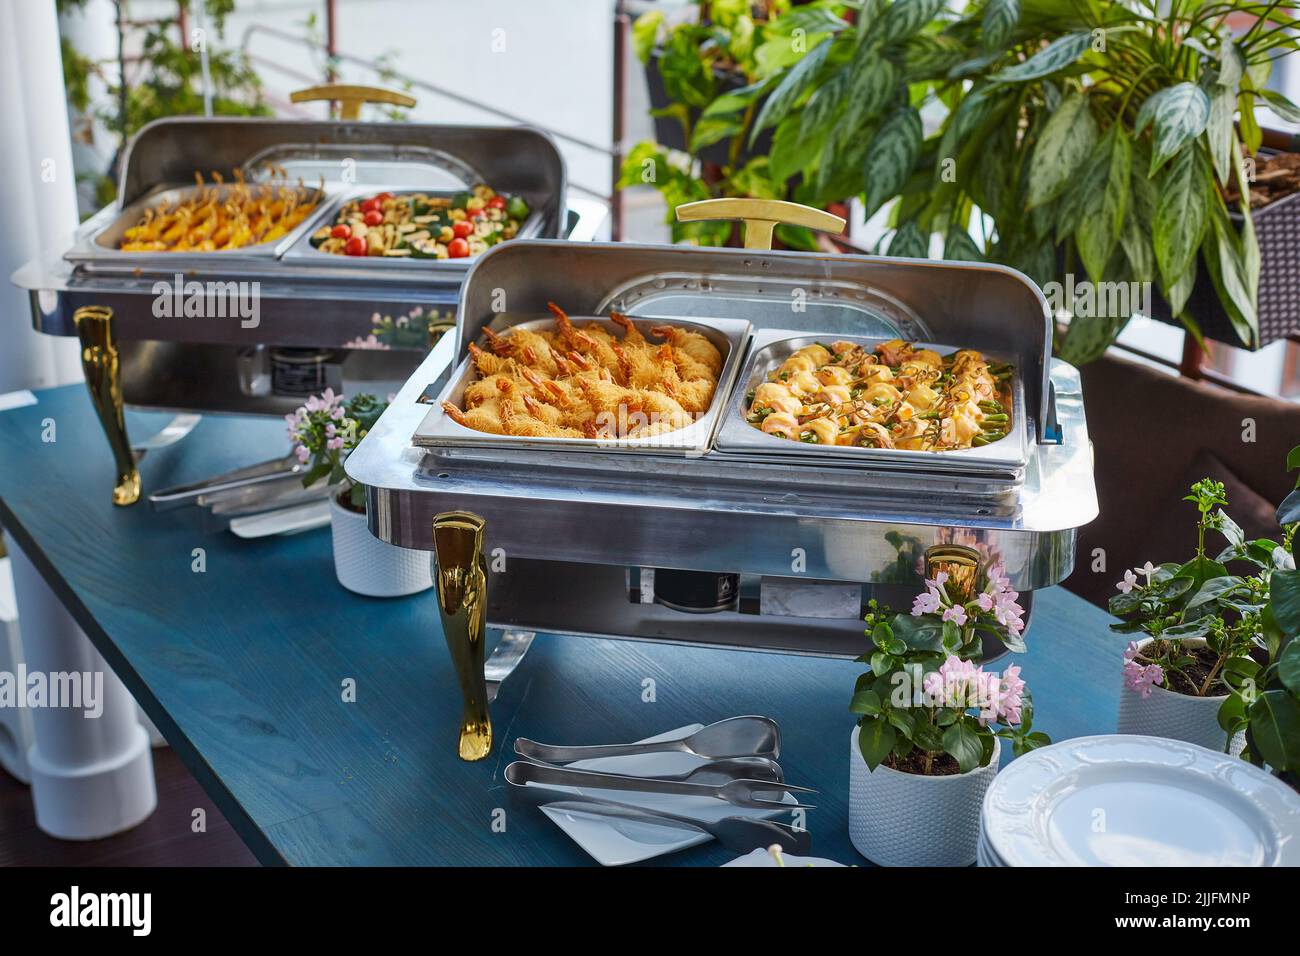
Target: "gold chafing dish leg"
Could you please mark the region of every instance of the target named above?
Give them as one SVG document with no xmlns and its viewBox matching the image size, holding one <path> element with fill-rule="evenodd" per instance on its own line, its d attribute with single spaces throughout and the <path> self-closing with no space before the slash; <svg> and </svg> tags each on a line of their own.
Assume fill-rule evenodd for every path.
<svg viewBox="0 0 1300 956">
<path fill-rule="evenodd" d="M 487 567 L 483 549 L 484 519 L 472 513 L 455 511 L 437 514 L 433 521 L 435 577 L 442 628 L 456 671 L 463 699 L 463 708 L 459 739 L 459 756 L 466 761 L 480 760 L 489 755 L 492 745 L 492 730 L 484 672 L 486 632 Z"/>
<path fill-rule="evenodd" d="M 970 601 L 976 594 L 983 571 L 983 558 L 979 551 L 963 545 L 945 544 L 929 547 L 924 554 L 926 577 L 933 580 L 939 572 L 946 572 L 948 576 L 945 586 L 954 602 L 963 603 Z"/>
<path fill-rule="evenodd" d="M 114 456 L 117 474 L 113 495 L 114 504 L 120 506 L 132 505 L 140 498 L 141 480 L 127 436 L 120 379 L 120 362 L 113 325 L 113 313 L 109 307 L 85 306 L 74 312 L 74 320 L 80 341 L 83 371 L 91 399 Z"/>
</svg>

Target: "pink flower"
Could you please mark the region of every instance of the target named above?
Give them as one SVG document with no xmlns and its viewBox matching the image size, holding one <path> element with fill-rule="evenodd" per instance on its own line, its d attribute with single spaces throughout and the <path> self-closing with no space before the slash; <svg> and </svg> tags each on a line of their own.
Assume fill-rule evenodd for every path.
<svg viewBox="0 0 1300 956">
<path fill-rule="evenodd" d="M 934 589 L 941 588 L 949 578 L 949 573 L 945 571 L 941 571 L 936 574 L 935 579 L 927 579 L 925 583 L 928 588 Z"/>
<path fill-rule="evenodd" d="M 310 457 L 310 453 L 304 445 L 299 444 L 294 449 L 294 453 L 300 463 L 306 464 Z"/>
<path fill-rule="evenodd" d="M 920 594 L 915 598 L 911 614 L 916 616 L 938 612 L 942 606 L 940 594 L 936 589 L 932 588 Z"/>
<path fill-rule="evenodd" d="M 976 603 L 980 610 L 987 612 L 991 611 L 995 605 L 995 600 L 992 594 L 986 592 L 981 594 L 976 598 Z"/>
<path fill-rule="evenodd" d="M 1021 723 L 1021 712 L 1023 704 L 1023 692 L 1026 686 L 1024 681 L 1019 678 L 1020 666 L 1012 665 L 1006 668 L 999 683 L 994 687 L 990 707 L 981 713 L 981 719 L 991 719 L 995 717 L 1005 724 L 1013 725 Z"/>
<path fill-rule="evenodd" d="M 326 447 L 330 450 L 341 450 L 344 446 L 344 439 L 341 437 L 336 437 L 327 440 Z"/>
<path fill-rule="evenodd" d="M 326 424 L 325 433 L 327 438 L 331 438 L 335 437 L 337 429 L 335 423 L 331 422 Z"/>
<path fill-rule="evenodd" d="M 1158 664 L 1142 665 L 1135 661 L 1129 660 L 1124 664 L 1123 673 L 1123 681 L 1125 686 L 1137 692 L 1144 698 L 1150 697 L 1153 685 L 1160 685 L 1164 683 L 1165 675 L 1163 670 Z"/>
<path fill-rule="evenodd" d="M 343 420 L 345 412 L 341 405 L 337 405 L 330 411 L 330 416 L 333 420 L 338 421 Z"/>
<path fill-rule="evenodd" d="M 942 620 L 947 621 L 951 621 L 959 625 L 964 625 L 967 621 L 967 616 L 965 608 L 960 605 L 955 605 L 945 610 L 942 616 Z"/>
<path fill-rule="evenodd" d="M 1132 570 L 1126 570 L 1124 574 L 1124 579 L 1116 585 L 1117 589 L 1123 593 L 1130 593 L 1133 589 L 1137 582 L 1136 576 Z"/>
</svg>

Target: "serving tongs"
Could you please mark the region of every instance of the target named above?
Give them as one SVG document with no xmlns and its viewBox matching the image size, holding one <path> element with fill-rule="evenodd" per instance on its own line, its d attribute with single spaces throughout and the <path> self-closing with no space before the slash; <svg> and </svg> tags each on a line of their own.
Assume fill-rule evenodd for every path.
<svg viewBox="0 0 1300 956">
<path fill-rule="evenodd" d="M 291 455 L 228 471 L 201 481 L 162 489 L 149 495 L 150 503 L 156 511 L 165 511 L 192 505 L 209 507 L 224 503 L 236 502 L 249 507 L 284 500 L 287 492 L 295 487 L 301 491 L 301 476 L 307 467 Z"/>
<path fill-rule="evenodd" d="M 762 716 L 737 716 L 718 721 L 681 738 L 626 744 L 563 746 L 544 744 L 525 738 L 518 738 L 515 743 L 515 753 L 532 760 L 555 764 L 561 764 L 588 759 L 666 752 L 688 753 L 711 760 L 758 756 L 774 760 L 779 757 L 780 745 L 779 727 L 773 719 Z"/>
<path fill-rule="evenodd" d="M 768 780 L 738 778 L 719 784 L 703 784 L 668 778 L 643 777 L 559 767 L 525 760 L 512 762 L 505 770 L 505 779 L 511 785 L 522 789 L 543 788 L 554 790 L 564 788 L 601 789 L 698 797 L 719 800 L 738 807 L 767 810 L 813 809 L 812 805 L 784 802 L 783 794 L 816 793 L 814 789 Z"/>
</svg>

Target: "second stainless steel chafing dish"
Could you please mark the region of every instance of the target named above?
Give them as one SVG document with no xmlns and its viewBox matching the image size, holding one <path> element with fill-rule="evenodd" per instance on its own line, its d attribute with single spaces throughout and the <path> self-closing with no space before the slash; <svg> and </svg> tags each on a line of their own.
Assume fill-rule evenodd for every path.
<svg viewBox="0 0 1300 956">
<path fill-rule="evenodd" d="M 369 525 L 378 538 L 409 548 L 432 549 L 434 516 L 451 511 L 480 516 L 494 572 L 486 596 L 488 622 L 502 627 L 852 657 L 863 652 L 862 607 L 870 597 L 900 606 L 919 590 L 923 576 L 948 562 L 999 563 L 1030 609 L 1033 590 L 1062 581 L 1074 567 L 1076 529 L 1097 515 L 1091 455 L 1076 369 L 1050 357 L 1050 316 L 1043 296 L 1027 277 L 999 265 L 773 251 L 523 241 L 492 250 L 473 268 L 462 291 L 455 337 L 447 336 L 431 353 L 347 463 L 348 475 L 367 486 Z M 818 457 L 810 448 L 786 459 L 728 443 L 747 382 L 743 373 L 733 388 L 727 416 L 707 451 L 694 456 L 628 454 L 626 449 L 551 448 L 525 443 L 452 445 L 421 429 L 422 423 L 503 299 L 513 314 L 539 314 L 552 299 L 575 314 L 605 316 L 612 310 L 661 322 L 746 322 L 753 327 L 743 367 L 792 335 L 928 342 L 983 351 L 1015 364 L 1014 429 L 999 456 L 954 453 Z M 827 215 L 799 207 L 745 200 L 714 200 L 678 210 L 695 217 L 760 219 L 759 231 L 783 220 L 825 228 Z"/>
<path fill-rule="evenodd" d="M 119 405 L 104 421 L 121 420 L 120 404 L 182 411 L 286 414 L 309 394 L 325 390 L 387 394 L 408 377 L 437 337 L 452 327 L 452 315 L 470 260 L 351 260 L 304 249 L 312 233 L 347 199 L 367 192 L 413 190 L 444 194 L 484 183 L 529 205 L 526 233 L 546 238 L 591 238 L 604 214 L 598 203 L 569 205 L 563 159 L 548 135 L 534 129 L 329 120 L 309 121 L 239 117 L 180 117 L 154 121 L 134 136 L 123 157 L 118 201 L 86 220 L 63 245 L 14 273 L 13 281 L 30 292 L 33 325 L 46 334 L 86 337 L 92 323 L 105 326 L 106 347 L 86 352 L 112 368 L 116 386 L 104 393 Z M 229 192 L 235 169 L 255 188 L 269 176 L 279 183 L 304 184 L 318 204 L 302 223 L 273 242 L 216 252 L 127 252 L 117 248 L 122 232 L 152 204 L 179 199 L 195 190 L 195 174 L 222 173 Z M 381 89 L 327 87 L 307 92 L 313 97 L 392 99 Z M 125 435 L 113 435 L 121 472 L 134 473 Z"/>
</svg>

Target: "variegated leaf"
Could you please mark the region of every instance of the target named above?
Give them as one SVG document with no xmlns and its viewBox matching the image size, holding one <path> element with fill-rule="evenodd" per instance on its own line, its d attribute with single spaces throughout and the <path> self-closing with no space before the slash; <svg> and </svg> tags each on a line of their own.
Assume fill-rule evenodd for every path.
<svg viewBox="0 0 1300 956">
<path fill-rule="evenodd" d="M 959 226 L 953 226 L 945 238 L 944 253 L 944 259 L 959 261 L 973 261 L 980 262 L 985 261 L 985 255 L 966 229 Z"/>
<path fill-rule="evenodd" d="M 859 51 L 860 57 L 852 64 L 847 95 L 847 102 L 840 125 L 844 135 L 852 136 L 861 125 L 877 116 L 888 104 L 899 88 L 899 72 L 890 60 L 863 47 Z"/>
<path fill-rule="evenodd" d="M 1194 270 L 1196 253 L 1204 236 L 1207 216 L 1208 176 L 1199 150 L 1186 150 L 1177 155 L 1159 181 L 1153 228 L 1153 243 L 1160 277 L 1167 292 L 1181 294 L 1182 303 L 1171 302 L 1177 315 L 1190 292 L 1189 286 L 1184 293 L 1181 283 L 1186 283 L 1186 273 Z"/>
<path fill-rule="evenodd" d="M 1086 270 L 1093 281 L 1102 281 L 1108 263 L 1121 234 L 1126 213 L 1132 159 L 1130 142 L 1121 125 L 1115 123 L 1094 150 L 1093 159 L 1101 168 L 1100 196 L 1090 196 L 1076 235 L 1077 244 Z M 1090 182 L 1089 189 L 1096 189 Z"/>
<path fill-rule="evenodd" d="M 883 43 L 890 43 L 913 35 L 933 19 L 937 13 L 947 5 L 946 0 L 895 0 L 883 13 L 877 22 L 869 28 L 871 36 Z"/>
<path fill-rule="evenodd" d="M 965 51 L 965 47 L 959 39 L 942 34 L 921 34 L 907 39 L 903 48 L 903 71 L 910 77 L 925 78 L 942 77 L 960 61 Z"/>
<path fill-rule="evenodd" d="M 1153 145 L 1150 172 L 1154 174 L 1185 145 L 1203 133 L 1209 118 L 1210 102 L 1204 90 L 1192 82 L 1182 82 L 1152 95 L 1139 111 L 1136 132 L 1141 133 L 1148 120 L 1153 126 Z"/>
<path fill-rule="evenodd" d="M 1062 36 L 1025 61 L 1002 71 L 992 77 L 995 81 L 1011 83 L 1028 81 L 1047 76 L 1073 64 L 1088 48 L 1092 36 L 1087 31 Z"/>
<path fill-rule="evenodd" d="M 763 129 L 777 124 L 788 114 L 801 94 L 805 91 L 826 59 L 832 44 L 828 42 L 823 42 L 811 50 L 791 68 L 764 103 L 752 128 L 750 139 L 751 147 Z"/>
<path fill-rule="evenodd" d="M 987 50 L 997 49 L 1004 46 L 1018 23 L 1020 15 L 1020 0 L 990 0 L 985 7 L 982 19 L 982 45 Z"/>
<path fill-rule="evenodd" d="M 1044 126 L 1030 161 L 1027 202 L 1030 209 L 1050 201 L 1063 192 L 1095 145 L 1098 135 L 1097 125 L 1091 114 L 1086 98 L 1078 93 L 1072 93 L 1063 100 Z"/>
<path fill-rule="evenodd" d="M 929 253 L 929 237 L 923 233 L 914 221 L 909 221 L 901 225 L 895 233 L 888 247 L 888 255 L 896 257 L 919 258 L 927 258 Z"/>
<path fill-rule="evenodd" d="M 906 106 L 899 108 L 885 118 L 868 148 L 863 170 L 865 189 L 864 213 L 868 216 L 872 215 L 884 201 L 897 193 L 907 181 L 920 149 L 923 133 L 920 115 L 913 107 Z"/>
</svg>

